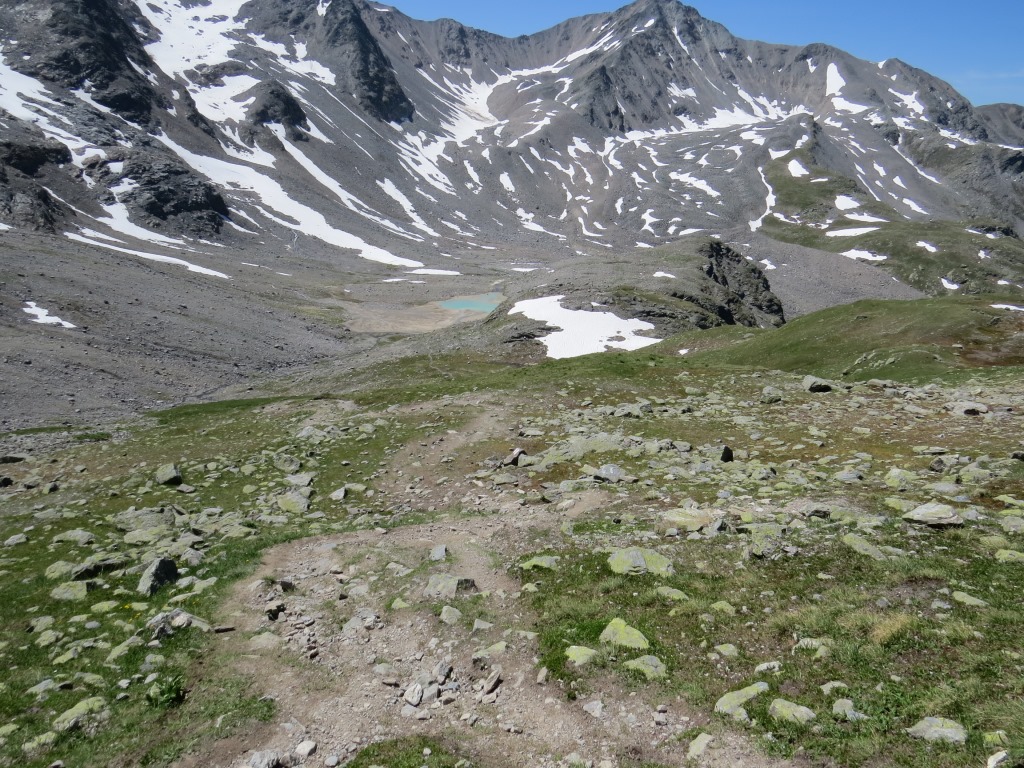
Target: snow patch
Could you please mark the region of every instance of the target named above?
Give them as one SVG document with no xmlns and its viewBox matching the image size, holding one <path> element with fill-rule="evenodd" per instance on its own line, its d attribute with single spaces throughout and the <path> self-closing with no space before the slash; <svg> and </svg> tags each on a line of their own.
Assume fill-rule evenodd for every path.
<svg viewBox="0 0 1024 768">
<path fill-rule="evenodd" d="M 917 241 L 916 246 L 924 249 L 930 253 L 938 253 L 939 249 L 935 246 L 925 241 Z"/>
<path fill-rule="evenodd" d="M 872 262 L 881 262 L 887 260 L 888 256 L 873 253 L 873 252 L 861 249 L 853 249 L 840 254 L 848 258 Z"/>
<path fill-rule="evenodd" d="M 859 208 L 861 204 L 858 201 L 851 197 L 843 195 L 844 196 L 838 196 L 835 201 L 835 207 L 842 211 L 846 211 Z"/>
<path fill-rule="evenodd" d="M 795 178 L 801 178 L 810 175 L 810 173 L 802 164 L 798 159 L 794 159 L 789 162 L 788 169 L 791 175 Z"/>
<path fill-rule="evenodd" d="M 1008 304 L 994 304 L 990 307 L 997 309 L 1020 312 L 1024 312 L 1024 307 Z"/>
<path fill-rule="evenodd" d="M 78 327 L 73 324 L 63 320 L 55 315 L 51 315 L 47 309 L 40 307 L 34 302 L 28 301 L 22 311 L 34 317 L 30 322 L 47 325 L 57 325 L 66 329 L 72 329 Z"/>
<path fill-rule="evenodd" d="M 547 347 L 547 356 L 554 359 L 568 358 L 615 349 L 630 350 L 640 349 L 657 343 L 660 339 L 637 336 L 636 332 L 654 330 L 653 324 L 638 320 L 625 320 L 609 312 L 595 312 L 565 309 L 561 305 L 562 295 L 517 302 L 508 315 L 521 314 L 530 319 L 544 322 L 559 330 L 539 339 Z"/>
<path fill-rule="evenodd" d="M 959 290 L 960 285 L 952 282 L 945 278 L 941 278 L 942 286 L 947 289 L 952 291 Z"/>
<path fill-rule="evenodd" d="M 879 228 L 875 227 L 867 227 L 865 228 L 856 228 L 830 231 L 826 233 L 826 236 L 831 237 L 839 237 L 844 238 L 861 236 L 873 232 L 878 231 Z"/>
</svg>

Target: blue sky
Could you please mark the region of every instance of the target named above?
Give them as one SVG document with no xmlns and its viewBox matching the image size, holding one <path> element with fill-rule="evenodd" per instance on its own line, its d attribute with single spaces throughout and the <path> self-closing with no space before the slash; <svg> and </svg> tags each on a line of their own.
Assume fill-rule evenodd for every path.
<svg viewBox="0 0 1024 768">
<path fill-rule="evenodd" d="M 1002 101 L 1024 104 L 1024 56 L 1020 30 L 1024 29 L 1024 0 L 845 0 L 692 0 L 686 4 L 696 7 L 703 16 L 721 23 L 738 37 L 786 44 L 829 43 L 867 60 L 898 58 L 947 81 L 976 105 Z M 453 18 L 467 25 L 510 36 L 535 32 L 574 16 L 609 11 L 628 3 L 624 0 L 428 0 L 382 0 L 417 19 Z"/>
</svg>

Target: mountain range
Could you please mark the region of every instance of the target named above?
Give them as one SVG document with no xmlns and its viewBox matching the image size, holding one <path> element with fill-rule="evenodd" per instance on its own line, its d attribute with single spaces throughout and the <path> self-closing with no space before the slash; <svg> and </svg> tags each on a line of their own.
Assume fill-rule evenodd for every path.
<svg viewBox="0 0 1024 768">
<path fill-rule="evenodd" d="M 827 45 L 790 46 L 743 40 L 676 0 L 639 0 L 615 12 L 572 19 L 535 35 L 508 39 L 446 20 L 419 22 L 390 7 L 363 0 L 20 0 L 0 6 L 0 323 L 7 375 L 0 394 L 23 405 L 25 418 L 99 408 L 103 402 L 172 400 L 281 368 L 426 349 L 434 343 L 410 335 L 467 319 L 451 298 L 489 294 L 501 308 L 486 339 L 535 345 L 546 325 L 517 303 L 557 295 L 563 309 L 580 311 L 597 304 L 648 322 L 659 335 L 725 323 L 764 325 L 855 298 L 1020 291 L 1024 277 L 1024 109 L 1015 105 L 974 106 L 947 84 L 896 59 L 869 63 Z"/>
</svg>

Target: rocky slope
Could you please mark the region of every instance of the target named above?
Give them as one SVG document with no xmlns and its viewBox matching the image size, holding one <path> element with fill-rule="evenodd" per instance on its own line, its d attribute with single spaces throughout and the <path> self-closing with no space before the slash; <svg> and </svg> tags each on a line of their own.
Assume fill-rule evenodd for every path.
<svg viewBox="0 0 1024 768">
<path fill-rule="evenodd" d="M 186 270 L 208 278 L 212 308 L 234 301 L 229 278 L 267 312 L 290 306 L 313 321 L 332 316 L 339 323 L 497 289 L 509 300 L 549 295 L 546 286 L 559 281 L 582 303 L 611 287 L 648 289 L 653 275 L 672 273 L 672 254 L 718 239 L 760 265 L 792 316 L 846 298 L 934 293 L 1019 290 L 1024 246 L 1016 235 L 1023 218 L 1021 124 L 1012 105 L 976 109 L 948 85 L 897 60 L 867 63 L 826 45 L 793 47 L 743 40 L 676 0 L 641 0 L 612 13 L 574 19 L 535 35 L 509 40 L 448 21 L 419 22 L 387 6 L 361 0 L 216 0 L 195 6 L 171 0 L 27 0 L 0 8 L 0 129 L 0 247 L 24 277 L 4 291 L 0 311 L 7 333 L 31 346 L 39 336 L 22 313 L 30 300 L 82 329 L 84 318 L 75 314 L 76 291 L 21 267 L 47 253 L 105 265 L 111 284 L 126 284 L 145 297 L 154 283 L 134 278 L 140 262 L 173 280 Z M 662 296 L 704 297 L 700 317 L 760 317 L 761 308 L 721 292 L 712 276 L 695 273 L 654 291 Z M 203 326 L 231 324 L 214 309 L 208 317 L 191 317 L 190 333 L 203 340 Z M 88 343 L 66 327 L 53 340 L 79 348 Z M 293 338 L 298 358 L 311 359 L 300 333 Z M 213 357 L 215 349 L 201 340 L 197 355 Z"/>
</svg>

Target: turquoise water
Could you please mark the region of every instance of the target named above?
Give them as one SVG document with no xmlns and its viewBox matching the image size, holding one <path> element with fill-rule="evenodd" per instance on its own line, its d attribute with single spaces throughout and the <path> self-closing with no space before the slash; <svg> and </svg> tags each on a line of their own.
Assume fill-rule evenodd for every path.
<svg viewBox="0 0 1024 768">
<path fill-rule="evenodd" d="M 456 297 L 446 301 L 440 302 L 440 306 L 445 309 L 459 311 L 473 311 L 487 314 L 493 311 L 505 298 L 502 293 L 493 292 L 486 294 Z"/>
</svg>

